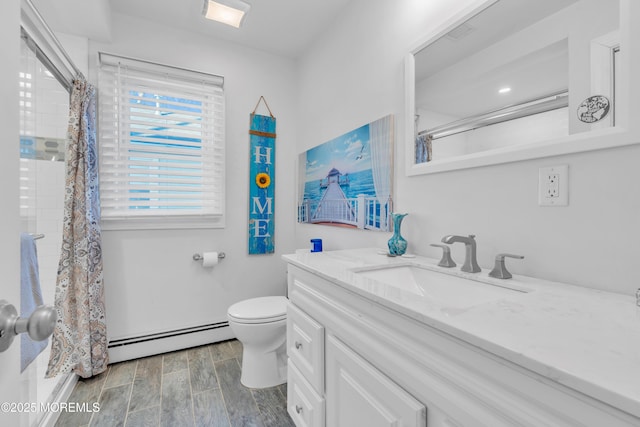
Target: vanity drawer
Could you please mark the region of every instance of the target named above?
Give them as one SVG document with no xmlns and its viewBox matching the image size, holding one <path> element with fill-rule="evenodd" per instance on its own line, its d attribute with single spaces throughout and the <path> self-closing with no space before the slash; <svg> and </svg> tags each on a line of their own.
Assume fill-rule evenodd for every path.
<svg viewBox="0 0 640 427">
<path fill-rule="evenodd" d="M 307 314 L 293 304 L 289 302 L 287 314 L 287 354 L 302 374 L 318 393 L 322 394 L 324 391 L 324 327 L 317 322 Z"/>
<path fill-rule="evenodd" d="M 290 359 L 288 365 L 287 404 L 288 412 L 297 427 L 324 427 L 325 423 L 325 404 L 324 400 L 305 379 L 302 373 L 296 367 L 295 362 Z"/>
</svg>

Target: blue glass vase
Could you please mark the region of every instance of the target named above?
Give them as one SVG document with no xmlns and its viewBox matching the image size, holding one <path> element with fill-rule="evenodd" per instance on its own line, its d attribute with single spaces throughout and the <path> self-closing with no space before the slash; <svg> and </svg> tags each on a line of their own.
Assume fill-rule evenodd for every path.
<svg viewBox="0 0 640 427">
<path fill-rule="evenodd" d="M 405 214 L 391 213 L 391 217 L 393 224 L 393 234 L 388 242 L 389 254 L 391 255 L 398 256 L 403 255 L 406 251 L 407 245 L 407 241 L 402 237 L 400 233 L 401 225 L 403 218 L 409 214 Z"/>
</svg>

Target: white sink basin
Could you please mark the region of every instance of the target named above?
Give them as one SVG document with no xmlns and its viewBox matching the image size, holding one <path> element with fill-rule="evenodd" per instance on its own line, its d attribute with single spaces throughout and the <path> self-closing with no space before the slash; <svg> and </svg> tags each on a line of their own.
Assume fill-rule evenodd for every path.
<svg viewBox="0 0 640 427">
<path fill-rule="evenodd" d="M 393 266 L 379 267 L 367 269 L 354 269 L 353 274 L 374 282 L 370 284 L 382 284 L 398 290 L 408 292 L 431 300 L 446 307 L 464 308 L 499 299 L 529 292 L 529 290 L 519 287 L 512 283 L 495 283 L 499 279 L 492 279 L 483 277 L 486 273 L 465 274 L 464 277 L 439 271 L 420 265 L 397 265 Z"/>
</svg>

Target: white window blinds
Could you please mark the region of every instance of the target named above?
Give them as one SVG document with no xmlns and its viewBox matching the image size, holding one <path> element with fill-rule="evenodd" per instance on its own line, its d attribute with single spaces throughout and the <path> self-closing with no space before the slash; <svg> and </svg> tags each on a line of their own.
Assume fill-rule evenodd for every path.
<svg viewBox="0 0 640 427">
<path fill-rule="evenodd" d="M 100 53 L 99 95 L 100 99 L 99 157 L 100 161 L 100 194 L 103 224 L 115 221 L 131 224 L 122 228 L 149 228 L 156 225 L 165 226 L 176 225 L 180 227 L 222 226 L 224 219 L 224 139 L 225 115 L 223 81 L 221 77 Z"/>
</svg>

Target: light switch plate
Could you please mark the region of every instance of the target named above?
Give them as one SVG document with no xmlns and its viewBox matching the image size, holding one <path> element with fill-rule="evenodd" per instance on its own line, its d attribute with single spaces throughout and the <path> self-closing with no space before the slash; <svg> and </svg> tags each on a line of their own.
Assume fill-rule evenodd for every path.
<svg viewBox="0 0 640 427">
<path fill-rule="evenodd" d="M 544 167 L 539 169 L 539 177 L 538 200 L 540 206 L 568 206 L 568 193 L 569 189 L 568 182 L 568 165 L 557 165 L 559 166 Z"/>
</svg>

